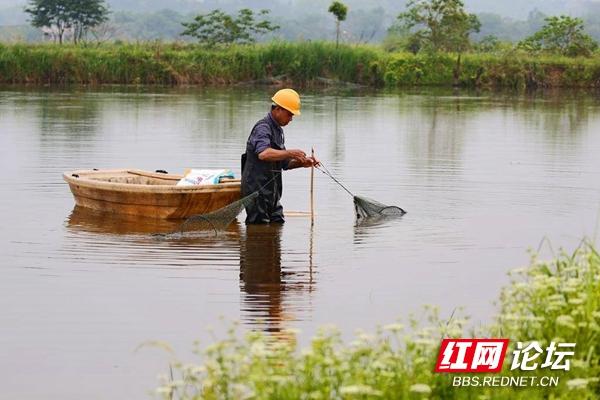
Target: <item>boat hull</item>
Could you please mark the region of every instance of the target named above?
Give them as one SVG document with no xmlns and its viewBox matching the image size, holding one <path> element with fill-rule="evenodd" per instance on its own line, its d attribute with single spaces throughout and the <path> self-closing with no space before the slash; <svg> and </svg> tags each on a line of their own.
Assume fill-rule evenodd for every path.
<svg viewBox="0 0 600 400">
<path fill-rule="evenodd" d="M 217 210 L 240 199 L 241 193 L 241 186 L 238 179 L 215 185 L 174 186 L 182 177 L 178 175 L 163 174 L 137 170 L 102 170 L 98 171 L 80 170 L 63 173 L 63 178 L 68 184 L 78 206 L 102 212 L 133 215 L 162 219 L 179 219 L 186 218 L 192 215 L 203 214 Z"/>
</svg>

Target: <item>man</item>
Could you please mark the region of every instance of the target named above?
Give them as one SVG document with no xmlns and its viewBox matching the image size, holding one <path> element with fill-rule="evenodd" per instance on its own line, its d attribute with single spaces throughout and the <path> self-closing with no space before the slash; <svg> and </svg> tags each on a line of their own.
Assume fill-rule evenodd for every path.
<svg viewBox="0 0 600 400">
<path fill-rule="evenodd" d="M 284 143 L 284 137 L 282 127 L 287 125 L 295 115 L 300 115 L 300 98 L 297 92 L 291 89 L 281 89 L 272 98 L 271 111 L 254 125 L 247 142 L 246 152 L 242 157 L 242 176 L 241 185 L 243 198 L 257 190 L 259 194 L 255 201 L 246 206 L 246 224 L 275 223 L 284 223 L 283 208 L 280 203 L 282 192 L 282 170 L 318 165 L 318 161 L 312 157 L 307 157 L 304 151 L 297 149 L 286 150 Z"/>
</svg>

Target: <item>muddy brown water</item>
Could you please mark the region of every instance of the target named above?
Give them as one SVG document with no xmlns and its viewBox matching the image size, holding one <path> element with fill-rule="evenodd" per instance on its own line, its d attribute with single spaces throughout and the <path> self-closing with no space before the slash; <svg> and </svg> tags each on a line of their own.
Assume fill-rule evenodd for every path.
<svg viewBox="0 0 600 400">
<path fill-rule="evenodd" d="M 245 227 L 242 219 L 221 236 L 158 241 L 151 233 L 173 231 L 177 223 L 136 220 L 100 215 L 76 208 L 61 173 L 71 169 L 128 167 L 179 173 L 189 167 L 228 167 L 239 173 L 239 157 L 252 124 L 267 113 L 269 88 L 234 90 L 169 90 L 116 88 L 100 90 L 41 90 L 5 88 L 0 92 L 0 161 L 2 168 L 0 206 L 0 376 L 2 397 L 26 399 L 143 399 L 156 384 L 156 374 L 166 371 L 170 355 L 152 347 L 136 348 L 148 339 L 170 342 L 181 359 L 188 360 L 194 339 L 206 344 L 221 336 L 231 321 L 240 321 L 242 329 L 259 329 L 276 334 L 285 328 L 300 329 L 299 341 L 304 344 L 320 325 L 334 323 L 349 337 L 358 328 L 369 330 L 420 311 L 423 304 L 439 305 L 443 316 L 462 305 L 477 325 L 488 322 L 496 312 L 492 303 L 507 280 L 506 271 L 528 263 L 528 251 L 547 237 L 554 249 L 575 247 L 582 237 L 595 235 L 600 204 L 600 107 L 596 94 L 567 92 L 526 94 L 435 91 L 306 93 L 302 113 L 285 131 L 288 148 L 314 149 L 327 166 L 351 191 L 409 211 L 402 219 L 355 226 L 351 197 L 324 175 L 316 171 L 316 224 L 311 230 L 308 217 L 291 216 L 283 227 Z M 288 211 L 308 211 L 309 170 L 285 172 L 283 204 Z"/>
</svg>

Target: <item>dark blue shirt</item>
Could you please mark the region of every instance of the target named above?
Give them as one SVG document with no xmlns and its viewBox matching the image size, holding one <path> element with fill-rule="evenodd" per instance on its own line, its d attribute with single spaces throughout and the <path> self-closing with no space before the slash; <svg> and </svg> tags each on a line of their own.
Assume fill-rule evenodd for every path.
<svg viewBox="0 0 600 400">
<path fill-rule="evenodd" d="M 247 150 L 251 150 L 257 155 L 268 148 L 276 148 L 285 149 L 284 144 L 284 137 L 282 129 L 272 117 L 270 112 L 266 117 L 259 121 L 255 126 L 249 137 L 247 145 Z"/>
<path fill-rule="evenodd" d="M 290 160 L 278 161 L 261 161 L 258 155 L 268 148 L 279 150 L 285 150 L 283 130 L 269 113 L 255 124 L 249 136 L 246 144 L 245 163 L 242 173 L 242 196 L 247 196 L 257 191 L 259 195 L 254 203 L 246 207 L 247 217 L 247 222 L 266 222 L 276 219 L 283 220 L 283 209 L 279 202 L 282 195 L 282 182 L 281 173 L 282 169 L 287 169 Z"/>
</svg>

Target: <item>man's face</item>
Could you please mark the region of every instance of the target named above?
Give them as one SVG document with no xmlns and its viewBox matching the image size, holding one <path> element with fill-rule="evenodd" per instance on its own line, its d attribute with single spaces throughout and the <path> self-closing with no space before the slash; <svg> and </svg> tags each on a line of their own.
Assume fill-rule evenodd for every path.
<svg viewBox="0 0 600 400">
<path fill-rule="evenodd" d="M 275 107 L 272 111 L 272 114 L 274 118 L 280 126 L 285 126 L 291 122 L 293 118 L 293 114 L 287 110 L 283 108 L 278 106 L 279 107 Z"/>
</svg>

